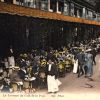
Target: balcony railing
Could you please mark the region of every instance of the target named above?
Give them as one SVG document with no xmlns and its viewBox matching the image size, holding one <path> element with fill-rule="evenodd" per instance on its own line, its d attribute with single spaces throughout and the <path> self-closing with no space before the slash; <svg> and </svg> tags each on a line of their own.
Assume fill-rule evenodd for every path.
<svg viewBox="0 0 100 100">
<path fill-rule="evenodd" d="M 40 0 L 25 0 L 23 1 L 25 2 L 20 2 L 24 0 L 14 0 L 13 0 L 13 4 L 22 6 L 31 8 L 35 8 L 40 10 L 47 11 L 48 12 L 50 8 L 49 9 L 50 3 L 49 5 L 48 0 L 41 0 L 41 3 Z M 100 16 L 95 18 L 88 16 L 90 15 L 85 16 L 87 15 L 83 16 L 77 16 L 73 15 L 72 17 L 76 17 L 90 20 L 94 20 L 95 21 L 100 22 Z M 61 12 L 61 14 L 65 15 L 65 16 L 71 16 L 70 12 L 70 8 L 69 11 L 67 14 L 67 15 L 65 13 L 63 9 Z M 1 2 L 3 2 L 5 1 L 1 0 Z M 11 3 L 9 2 L 4 2 L 7 3 Z M 17 2 L 14 2 L 15 1 Z"/>
</svg>

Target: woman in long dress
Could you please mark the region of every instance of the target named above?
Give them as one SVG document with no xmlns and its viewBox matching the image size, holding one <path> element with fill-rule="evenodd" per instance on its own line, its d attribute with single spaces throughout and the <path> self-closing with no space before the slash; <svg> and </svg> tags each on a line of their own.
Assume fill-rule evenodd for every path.
<svg viewBox="0 0 100 100">
<path fill-rule="evenodd" d="M 77 73 L 78 67 L 78 59 L 75 59 L 74 62 L 73 73 Z"/>
<path fill-rule="evenodd" d="M 92 56 L 91 51 L 87 50 L 87 54 L 85 58 L 86 58 L 86 62 L 87 70 L 87 76 L 90 77 L 93 75 L 93 54 Z"/>
</svg>

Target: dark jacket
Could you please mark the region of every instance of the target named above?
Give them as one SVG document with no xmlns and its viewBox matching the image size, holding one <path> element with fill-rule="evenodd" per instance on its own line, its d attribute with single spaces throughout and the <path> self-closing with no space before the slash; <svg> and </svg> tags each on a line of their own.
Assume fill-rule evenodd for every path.
<svg viewBox="0 0 100 100">
<path fill-rule="evenodd" d="M 55 74 L 56 79 L 58 75 L 57 66 L 54 64 L 51 65 L 51 70 L 49 72 L 48 68 L 49 70 L 49 65 L 47 65 L 47 71 L 48 69 L 47 74 L 48 75 L 54 76 Z"/>
<path fill-rule="evenodd" d="M 85 57 L 84 53 L 78 53 L 77 55 L 78 63 L 80 64 L 84 64 L 85 58 Z"/>
<path fill-rule="evenodd" d="M 24 80 L 26 75 L 28 74 L 26 73 L 22 70 L 19 70 L 18 74 L 20 77 L 20 79 Z"/>
</svg>

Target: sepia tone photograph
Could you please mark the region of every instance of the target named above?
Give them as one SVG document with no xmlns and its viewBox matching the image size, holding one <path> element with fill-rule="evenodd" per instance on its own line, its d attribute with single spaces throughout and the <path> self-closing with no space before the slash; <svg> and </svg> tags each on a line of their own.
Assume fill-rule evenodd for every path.
<svg viewBox="0 0 100 100">
<path fill-rule="evenodd" d="M 100 0 L 0 0 L 0 100 L 100 100 Z"/>
</svg>

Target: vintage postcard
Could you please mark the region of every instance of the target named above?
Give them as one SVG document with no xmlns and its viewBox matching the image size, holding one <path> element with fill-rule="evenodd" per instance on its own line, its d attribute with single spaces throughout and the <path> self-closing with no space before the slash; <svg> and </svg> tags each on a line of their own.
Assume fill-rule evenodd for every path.
<svg viewBox="0 0 100 100">
<path fill-rule="evenodd" d="M 0 0 L 0 100 L 100 100 L 100 0 Z"/>
</svg>

